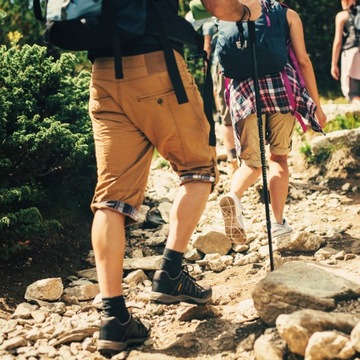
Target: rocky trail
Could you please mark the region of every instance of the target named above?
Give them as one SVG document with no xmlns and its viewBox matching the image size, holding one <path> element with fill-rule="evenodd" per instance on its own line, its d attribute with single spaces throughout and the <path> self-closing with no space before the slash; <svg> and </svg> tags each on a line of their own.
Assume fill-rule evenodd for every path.
<svg viewBox="0 0 360 360">
<path fill-rule="evenodd" d="M 201 284 L 213 286 L 213 300 L 209 305 L 201 306 L 182 304 L 165 306 L 148 302 L 154 272 L 158 266 L 167 236 L 169 210 L 175 195 L 177 179 L 161 158 L 154 162 L 142 211 L 143 221 L 129 229 L 125 266 L 124 291 L 129 306 L 134 314 L 149 321 L 152 327 L 150 338 L 140 347 L 128 349 L 112 358 L 142 360 L 196 359 L 229 360 L 237 359 L 280 360 L 360 359 L 360 156 L 359 147 L 360 129 L 330 133 L 325 137 L 316 134 L 296 135 L 290 159 L 290 189 L 285 211 L 288 221 L 294 229 L 294 234 L 273 244 L 275 270 L 270 272 L 270 268 L 261 178 L 242 198 L 248 244 L 233 246 L 224 233 L 223 222 L 218 202 L 219 197 L 229 189 L 229 178 L 223 149 L 220 143 L 218 148 L 220 181 L 210 197 L 205 211 L 189 245 L 186 260 L 190 272 Z M 13 281 L 22 283 L 23 296 L 14 297 L 10 290 L 2 287 L 4 294 L 0 294 L 0 360 L 45 360 L 52 359 L 97 360 L 104 359 L 96 350 L 101 310 L 93 258 L 91 252 L 86 257 L 86 263 L 65 278 L 46 276 L 46 271 L 30 282 L 14 277 Z M 309 142 L 314 150 L 331 145 L 334 151 L 328 161 L 316 166 L 308 166 L 299 150 L 305 140 Z M 328 105 L 327 110 L 330 120 L 343 111 L 358 110 L 344 106 Z"/>
</svg>

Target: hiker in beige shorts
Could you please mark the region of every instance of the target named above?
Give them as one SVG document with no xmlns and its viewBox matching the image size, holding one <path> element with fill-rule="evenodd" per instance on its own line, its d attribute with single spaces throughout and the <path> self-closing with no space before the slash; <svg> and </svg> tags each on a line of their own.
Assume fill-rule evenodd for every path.
<svg viewBox="0 0 360 360">
<path fill-rule="evenodd" d="M 320 133 L 326 122 L 326 116 L 321 107 L 314 70 L 306 49 L 302 23 L 300 17 L 294 10 L 286 8 L 279 13 L 285 16 L 288 29 L 288 39 L 292 45 L 293 53 L 298 62 L 299 74 L 288 60 L 284 68 L 280 71 L 259 76 L 258 82 L 263 124 L 263 137 L 268 145 L 269 187 L 272 214 L 271 229 L 271 236 L 276 241 L 283 236 L 288 236 L 293 230 L 284 216 L 289 184 L 289 176 L 288 155 L 292 147 L 292 138 L 297 119 L 305 131 L 309 126 Z M 252 76 L 240 79 L 235 78 L 231 82 L 229 88 L 229 105 L 236 135 L 235 140 L 238 155 L 241 159 L 240 167 L 233 176 L 229 192 L 220 198 L 220 205 L 224 219 L 225 231 L 230 240 L 235 243 L 243 243 L 247 242 L 241 199 L 245 191 L 256 182 L 262 173 L 262 165 L 266 165 L 266 159 L 261 158 L 259 139 L 259 128 L 257 122 L 256 98 L 254 94 L 254 81 Z M 288 89 L 290 89 L 294 101 L 293 105 Z M 284 79 L 283 73 L 286 73 L 287 83 Z M 305 88 L 300 79 L 301 72 Z M 302 120 L 306 119 L 308 125 Z"/>
</svg>

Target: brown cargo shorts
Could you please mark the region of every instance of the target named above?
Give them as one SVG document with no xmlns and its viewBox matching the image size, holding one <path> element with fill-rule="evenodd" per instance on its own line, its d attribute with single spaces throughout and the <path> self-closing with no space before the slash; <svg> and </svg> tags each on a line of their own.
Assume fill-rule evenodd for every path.
<svg viewBox="0 0 360 360">
<path fill-rule="evenodd" d="M 91 82 L 89 111 L 92 122 L 95 145 L 98 179 L 91 207 L 94 212 L 98 209 L 109 209 L 120 212 L 128 216 L 127 223 L 138 220 L 138 209 L 142 203 L 155 148 L 170 164 L 173 170 L 179 175 L 181 184 L 198 181 L 216 184 L 218 177 L 215 147 L 209 145 L 210 126 L 204 114 L 202 98 L 183 58 L 175 52 L 179 70 L 190 102 L 179 105 L 176 98 L 165 64 L 163 51 L 122 58 L 124 79 L 114 79 L 114 58 L 97 58 L 93 65 Z"/>
</svg>

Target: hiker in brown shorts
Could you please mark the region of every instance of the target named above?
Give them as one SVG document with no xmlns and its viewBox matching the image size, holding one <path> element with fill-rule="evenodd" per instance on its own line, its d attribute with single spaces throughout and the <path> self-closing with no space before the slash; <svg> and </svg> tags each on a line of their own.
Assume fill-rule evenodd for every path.
<svg viewBox="0 0 360 360">
<path fill-rule="evenodd" d="M 182 264 L 187 245 L 204 209 L 210 193 L 218 179 L 216 164 L 215 146 L 209 145 L 210 125 L 205 115 L 202 98 L 184 60 L 181 45 L 173 43 L 177 66 L 188 98 L 187 102 L 179 104 L 167 68 L 161 44 L 147 44 L 140 40 L 122 48 L 122 61 L 123 79 L 116 79 L 114 75 L 114 53 L 112 48 L 102 48 L 91 52 L 90 58 L 93 64 L 90 88 L 90 111 L 95 143 L 98 179 L 91 207 L 94 214 L 92 230 L 92 242 L 96 263 L 98 280 L 103 302 L 104 316 L 101 323 L 98 349 L 103 354 L 111 355 L 121 351 L 129 345 L 143 343 L 149 335 L 149 326 L 131 315 L 127 309 L 122 294 L 123 261 L 126 241 L 125 226 L 138 221 L 138 209 L 142 205 L 150 167 L 155 148 L 170 164 L 179 177 L 180 187 L 170 212 L 170 228 L 161 266 L 154 276 L 151 300 L 167 304 L 183 301 L 201 304 L 209 302 L 212 297 L 212 289 L 199 286 Z M 250 12 L 254 18 L 260 15 L 260 5 L 257 0 L 243 0 L 247 7 L 237 0 L 206 0 L 202 1 L 214 14 L 228 20 L 250 19 Z M 166 11 L 178 11 L 178 0 L 167 0 Z"/>
</svg>

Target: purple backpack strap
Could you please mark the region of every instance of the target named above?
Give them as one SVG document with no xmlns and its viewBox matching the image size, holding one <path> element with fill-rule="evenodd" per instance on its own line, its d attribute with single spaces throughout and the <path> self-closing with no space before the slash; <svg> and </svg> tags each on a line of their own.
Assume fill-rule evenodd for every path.
<svg viewBox="0 0 360 360">
<path fill-rule="evenodd" d="M 281 69 L 281 73 L 284 83 L 285 86 L 292 111 L 293 114 L 299 122 L 304 132 L 308 131 L 307 130 L 307 127 L 303 120 L 301 116 L 296 110 L 296 104 L 293 92 L 291 88 L 290 82 L 288 76 L 286 72 L 286 68 Z"/>
<path fill-rule="evenodd" d="M 296 118 L 300 124 L 304 132 L 308 131 L 307 130 L 307 127 L 303 120 L 301 115 L 296 111 L 296 104 L 293 92 L 291 88 L 290 82 L 288 76 L 286 72 L 286 67 L 282 69 L 281 73 L 284 83 L 290 104 L 293 114 Z M 302 88 L 305 88 L 305 82 L 302 74 L 295 54 L 292 48 L 290 41 L 288 38 L 287 42 L 288 54 L 290 58 L 291 62 L 294 67 L 299 79 Z"/>
<path fill-rule="evenodd" d="M 230 83 L 230 78 L 224 76 L 224 85 L 225 83 L 224 96 L 225 102 L 228 108 L 229 106 L 230 108 L 230 91 L 229 87 Z"/>
<path fill-rule="evenodd" d="M 290 41 L 289 40 L 288 47 L 288 53 L 290 57 L 292 63 L 295 69 L 300 81 L 301 86 L 304 87 L 305 87 L 305 82 L 299 66 L 297 59 L 290 43 Z"/>
</svg>

